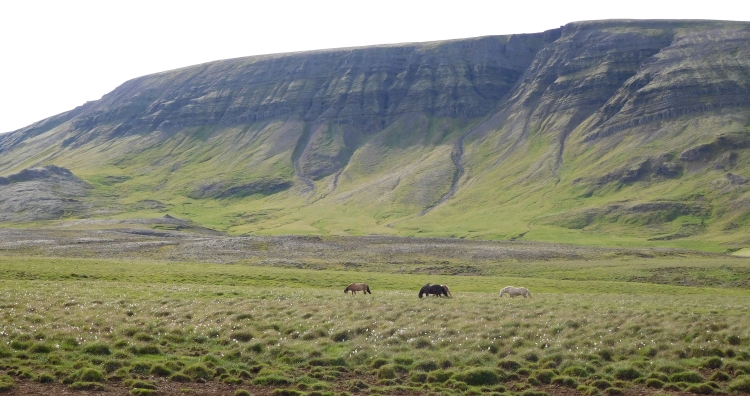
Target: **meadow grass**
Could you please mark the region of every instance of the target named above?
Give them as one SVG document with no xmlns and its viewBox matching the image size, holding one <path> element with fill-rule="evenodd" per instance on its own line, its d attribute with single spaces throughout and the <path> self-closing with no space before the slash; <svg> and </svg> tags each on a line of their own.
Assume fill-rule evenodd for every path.
<svg viewBox="0 0 750 396">
<path fill-rule="evenodd" d="M 615 281 L 419 275 L 345 271 L 310 270 L 196 263 L 26 258 L 3 258 L 0 276 L 2 311 L 0 330 L 3 383 L 22 380 L 65 383 L 76 389 L 95 389 L 108 381 L 120 381 L 135 389 L 147 389 L 157 377 L 179 381 L 219 381 L 230 384 L 325 393 L 339 392 L 392 393 L 406 389 L 416 393 L 521 392 L 553 385 L 575 387 L 594 395 L 605 382 L 612 387 L 656 387 L 682 390 L 703 385 L 720 392 L 741 385 L 750 371 L 750 321 L 746 314 L 750 293 L 744 288 L 705 288 Z M 449 283 L 456 298 L 417 298 L 418 287 L 427 282 Z M 499 287 L 511 282 L 531 288 L 533 299 L 498 298 Z M 351 281 L 368 281 L 374 295 L 343 295 L 343 288 Z"/>
</svg>

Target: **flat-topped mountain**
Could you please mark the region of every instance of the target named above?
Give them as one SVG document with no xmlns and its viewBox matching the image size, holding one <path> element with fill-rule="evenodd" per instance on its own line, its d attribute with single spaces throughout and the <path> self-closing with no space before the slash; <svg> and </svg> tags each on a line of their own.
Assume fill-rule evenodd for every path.
<svg viewBox="0 0 750 396">
<path fill-rule="evenodd" d="M 541 33 L 258 56 L 212 62 L 132 79 L 98 100 L 0 137 L 0 176 L 44 165 L 62 166 L 91 185 L 87 200 L 90 209 L 56 217 L 161 216 L 167 213 L 232 233 L 390 234 L 482 238 L 524 238 L 579 243 L 667 244 L 712 249 L 734 248 L 750 243 L 749 151 L 750 143 L 750 23 L 709 21 L 610 21 L 576 22 Z M 23 221 L 4 213 L 5 221 Z"/>
</svg>

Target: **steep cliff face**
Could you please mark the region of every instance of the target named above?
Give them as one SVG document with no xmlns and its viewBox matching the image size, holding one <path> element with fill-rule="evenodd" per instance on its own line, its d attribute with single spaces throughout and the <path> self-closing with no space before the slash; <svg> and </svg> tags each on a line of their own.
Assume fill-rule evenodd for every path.
<svg viewBox="0 0 750 396">
<path fill-rule="evenodd" d="M 705 235 L 739 244 L 738 231 L 750 227 L 747 180 L 750 163 L 750 23 L 692 21 L 595 21 L 572 23 L 543 33 L 251 57 L 209 63 L 133 79 L 97 101 L 0 137 L 0 174 L 44 164 L 65 166 L 87 179 L 99 190 L 121 196 L 123 205 L 154 196 L 181 207 L 182 214 L 234 232 L 392 233 L 489 237 L 546 237 L 582 231 L 595 235 L 631 233 L 634 238 L 690 239 Z"/>
</svg>

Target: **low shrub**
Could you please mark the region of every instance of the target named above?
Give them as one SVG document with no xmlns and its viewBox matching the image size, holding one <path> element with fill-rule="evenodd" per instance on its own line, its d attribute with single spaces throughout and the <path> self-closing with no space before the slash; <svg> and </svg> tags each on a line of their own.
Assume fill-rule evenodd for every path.
<svg viewBox="0 0 750 396">
<path fill-rule="evenodd" d="M 381 366 L 378 370 L 377 375 L 379 379 L 392 379 L 396 378 L 396 371 L 394 366 L 392 365 L 383 365 L 385 366 Z"/>
<path fill-rule="evenodd" d="M 112 352 L 107 344 L 98 342 L 100 343 L 96 343 L 88 345 L 83 348 L 83 352 L 87 354 L 94 355 L 110 355 Z"/>
<path fill-rule="evenodd" d="M 521 368 L 522 366 L 519 362 L 510 359 L 506 359 L 498 363 L 498 367 L 500 367 L 508 371 L 514 372 Z"/>
<path fill-rule="evenodd" d="M 105 376 L 98 370 L 91 368 L 82 369 L 77 377 L 79 381 L 84 382 L 98 382 L 100 383 L 105 381 Z"/>
<path fill-rule="evenodd" d="M 724 382 L 728 381 L 732 378 L 726 372 L 720 371 L 715 371 L 709 379 L 713 381 Z"/>
<path fill-rule="evenodd" d="M 124 381 L 124 384 L 129 387 L 135 389 L 135 388 L 156 390 L 156 386 L 153 382 L 135 379 L 132 379 Z"/>
<path fill-rule="evenodd" d="M 441 369 L 430 372 L 427 378 L 427 383 L 443 383 L 450 379 L 454 373 L 451 371 Z"/>
<path fill-rule="evenodd" d="M 252 394 L 248 391 L 244 389 L 238 389 L 234 392 L 234 396 L 252 396 Z"/>
<path fill-rule="evenodd" d="M 562 355 L 549 355 L 551 356 L 546 356 L 541 359 L 539 363 L 540 367 L 543 368 L 553 369 L 558 367 L 562 362 L 564 360 Z"/>
<path fill-rule="evenodd" d="M 642 376 L 640 372 L 634 368 L 630 367 L 620 367 L 615 370 L 613 374 L 616 379 L 623 380 L 629 380 L 631 381 Z"/>
<path fill-rule="evenodd" d="M 714 393 L 714 388 L 713 388 L 709 385 L 705 383 L 701 383 L 699 384 L 693 384 L 689 386 L 685 389 L 686 392 L 698 394 L 703 394 L 705 395 Z"/>
<path fill-rule="evenodd" d="M 673 382 L 700 383 L 704 381 L 703 377 L 697 372 L 689 372 L 685 371 L 687 372 L 682 372 L 673 374 L 669 376 L 670 381 Z"/>
<path fill-rule="evenodd" d="M 295 390 L 289 389 L 283 389 L 279 388 L 272 391 L 272 395 L 281 396 L 304 396 L 307 395 L 303 392 Z"/>
<path fill-rule="evenodd" d="M 602 360 L 607 361 L 612 361 L 614 355 L 612 351 L 608 350 L 600 350 L 596 352 L 598 353 L 597 354 Z"/>
<path fill-rule="evenodd" d="M 289 385 L 293 382 L 288 378 L 278 374 L 271 374 L 269 375 L 264 375 L 254 378 L 252 382 L 254 385 L 269 386 L 276 385 L 274 386 L 285 385 Z"/>
<path fill-rule="evenodd" d="M 577 391 L 586 396 L 596 396 L 601 395 L 601 391 L 597 388 L 592 386 L 582 385 L 581 385 L 577 387 Z"/>
<path fill-rule="evenodd" d="M 209 380 L 213 378 L 215 371 L 203 364 L 197 363 L 183 369 L 182 372 L 190 377 L 194 380 L 200 379 L 205 380 Z"/>
<path fill-rule="evenodd" d="M 666 383 L 662 388 L 663 390 L 672 391 L 681 391 L 684 387 L 679 386 L 678 384 L 670 383 Z"/>
<path fill-rule="evenodd" d="M 418 370 L 426 372 L 430 372 L 438 369 L 439 367 L 437 362 L 431 360 L 429 361 L 422 361 L 417 363 L 415 367 Z"/>
<path fill-rule="evenodd" d="M 155 364 L 151 369 L 150 373 L 153 375 L 163 377 L 167 377 L 171 375 L 173 371 L 161 364 Z"/>
<path fill-rule="evenodd" d="M 254 338 L 254 337 L 251 333 L 244 331 L 237 331 L 239 332 L 234 332 L 229 335 L 229 338 L 243 342 L 248 342 Z"/>
<path fill-rule="evenodd" d="M 410 366 L 414 363 L 414 359 L 410 357 L 400 356 L 394 358 L 394 363 L 406 366 Z"/>
<path fill-rule="evenodd" d="M 387 360 L 383 358 L 378 358 L 372 361 L 370 365 L 370 366 L 377 369 L 389 363 L 388 360 Z"/>
<path fill-rule="evenodd" d="M 123 367 L 123 362 L 122 362 L 118 360 L 108 360 L 110 361 L 106 361 L 103 365 L 103 368 L 107 374 L 112 373 L 119 369 L 119 368 Z"/>
<path fill-rule="evenodd" d="M 605 394 L 609 396 L 616 396 L 621 395 L 623 394 L 623 390 L 621 388 L 615 387 L 612 387 L 608 388 L 603 391 L 604 393 Z"/>
<path fill-rule="evenodd" d="M 657 366 L 655 371 L 666 374 L 673 374 L 681 372 L 688 371 L 683 367 L 675 364 L 668 363 Z"/>
<path fill-rule="evenodd" d="M 454 374 L 452 378 L 470 385 L 478 386 L 479 385 L 493 385 L 502 381 L 503 379 L 498 373 L 490 369 L 478 368 L 474 368 Z"/>
<path fill-rule="evenodd" d="M 543 370 L 538 370 L 534 372 L 533 372 L 531 376 L 538 380 L 541 383 L 546 384 L 550 384 L 552 380 L 556 375 L 556 374 L 553 370 L 549 369 L 541 369 Z"/>
<path fill-rule="evenodd" d="M 227 384 L 236 385 L 240 384 L 244 381 L 243 380 L 237 377 L 229 376 L 227 377 L 222 378 L 222 382 Z"/>
<path fill-rule="evenodd" d="M 11 390 L 15 387 L 15 383 L 13 379 L 13 378 L 8 375 L 0 375 L 0 391 L 7 391 Z"/>
<path fill-rule="evenodd" d="M 27 350 L 31 353 L 35 353 L 46 354 L 51 353 L 52 349 L 49 345 L 41 343 L 37 344 L 34 344 Z"/>
<path fill-rule="evenodd" d="M 145 375 L 149 374 L 152 368 L 152 364 L 147 362 L 137 362 L 131 365 L 130 371 L 131 373 L 141 375 Z"/>
<path fill-rule="evenodd" d="M 722 367 L 723 365 L 723 360 L 720 358 L 715 356 L 710 358 L 709 358 L 703 362 L 702 361 L 701 368 L 717 369 Z"/>
<path fill-rule="evenodd" d="M 669 377 L 665 374 L 664 373 L 652 372 L 647 377 L 647 379 L 657 379 L 663 382 L 669 382 Z"/>
<path fill-rule="evenodd" d="M 53 383 L 57 381 L 57 378 L 53 375 L 49 373 L 42 373 L 37 376 L 36 381 L 42 383 Z"/>
<path fill-rule="evenodd" d="M 108 389 L 102 384 L 96 382 L 76 381 L 69 385 L 70 388 L 76 390 L 83 390 L 100 391 L 104 391 Z"/>
<path fill-rule="evenodd" d="M 192 380 L 190 377 L 184 374 L 180 373 L 175 373 L 170 376 L 170 380 L 174 382 L 184 383 L 189 382 Z"/>
<path fill-rule="evenodd" d="M 531 375 L 531 370 L 527 368 L 523 367 L 525 368 L 521 368 L 516 371 L 515 374 L 517 374 L 521 376 L 527 376 Z"/>
<path fill-rule="evenodd" d="M 31 345 L 31 343 L 17 340 L 12 340 L 9 345 L 12 349 L 17 350 L 27 350 Z"/>
<path fill-rule="evenodd" d="M 608 381 L 603 379 L 599 379 L 592 382 L 591 385 L 599 389 L 603 390 L 612 387 L 612 384 Z"/>
<path fill-rule="evenodd" d="M 581 378 L 585 378 L 589 376 L 589 374 L 587 370 L 583 367 L 579 366 L 570 366 L 563 370 L 563 374 L 569 376 Z"/>
<path fill-rule="evenodd" d="M 557 376 L 552 379 L 551 383 L 560 386 L 562 386 L 570 388 L 577 388 L 578 384 L 578 382 L 575 378 L 568 376 L 563 375 L 561 376 Z"/>
<path fill-rule="evenodd" d="M 330 366 L 346 366 L 347 364 L 346 359 L 340 358 L 323 358 L 311 359 L 308 363 L 309 366 L 319 366 L 323 367 Z"/>
<path fill-rule="evenodd" d="M 153 345 L 142 345 L 138 346 L 134 345 L 127 349 L 134 355 L 158 355 L 162 353 L 157 346 Z"/>
<path fill-rule="evenodd" d="M 750 393 L 750 376 L 742 376 L 737 378 L 728 385 L 727 388 L 730 392 L 739 392 Z"/>
<path fill-rule="evenodd" d="M 428 374 L 424 372 L 413 372 L 409 377 L 409 381 L 419 383 L 425 383 L 427 382 Z"/>
<path fill-rule="evenodd" d="M 665 382 L 659 379 L 655 378 L 650 378 L 646 380 L 645 385 L 650 388 L 653 388 L 660 389 L 664 386 Z"/>
<path fill-rule="evenodd" d="M 658 353 L 658 349 L 654 348 L 656 347 L 649 346 L 644 348 L 639 351 L 639 353 L 643 356 L 651 358 L 655 357 Z"/>
</svg>

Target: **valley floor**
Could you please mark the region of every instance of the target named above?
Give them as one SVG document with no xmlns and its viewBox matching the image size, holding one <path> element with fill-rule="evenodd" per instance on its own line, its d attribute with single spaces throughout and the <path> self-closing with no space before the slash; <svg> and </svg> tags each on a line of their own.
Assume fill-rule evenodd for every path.
<svg viewBox="0 0 750 396">
<path fill-rule="evenodd" d="M 750 393 L 750 323 L 745 310 L 750 303 L 750 259 L 670 249 L 607 249 L 548 244 L 381 237 L 343 238 L 293 237 L 227 237 L 213 234 L 120 225 L 101 229 L 0 229 L 0 388 L 9 394 L 48 394 L 367 395 L 384 394 L 419 395 L 487 394 L 528 396 L 567 395 L 723 394 L 729 392 Z M 426 283 L 449 284 L 454 298 L 418 298 L 419 287 Z M 499 289 L 509 284 L 530 288 L 533 298 L 499 298 Z M 373 294 L 345 295 L 342 291 L 350 282 L 368 282 Z"/>
</svg>

